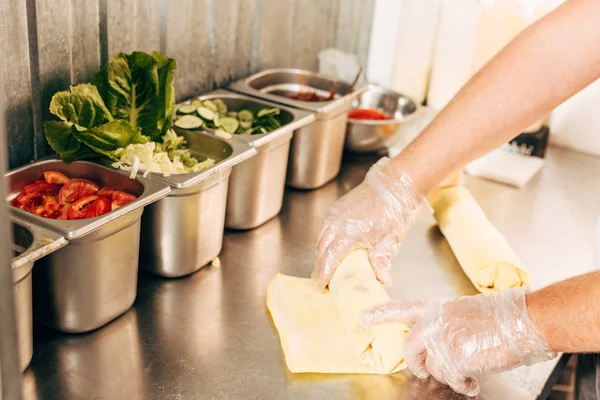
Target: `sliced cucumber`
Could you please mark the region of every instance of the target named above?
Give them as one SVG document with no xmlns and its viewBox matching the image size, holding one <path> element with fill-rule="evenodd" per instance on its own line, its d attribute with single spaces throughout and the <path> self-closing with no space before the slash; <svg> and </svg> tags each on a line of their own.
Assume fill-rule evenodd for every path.
<svg viewBox="0 0 600 400">
<path fill-rule="evenodd" d="M 195 113 L 197 108 L 195 105 L 191 104 L 181 104 L 177 110 L 178 115 L 179 114 L 191 114 Z"/>
<path fill-rule="evenodd" d="M 215 127 L 218 127 L 219 126 L 219 122 L 220 116 L 217 114 L 216 113 L 213 120 L 213 125 L 214 123 Z"/>
<path fill-rule="evenodd" d="M 240 110 L 237 117 L 241 121 L 248 121 L 252 122 L 254 120 L 254 116 L 251 111 L 247 110 L 243 109 L 245 110 Z"/>
<path fill-rule="evenodd" d="M 201 106 L 202 106 L 202 101 L 198 99 L 194 99 L 192 100 L 191 100 L 190 104 L 194 105 L 197 108 Z"/>
<path fill-rule="evenodd" d="M 247 135 L 251 135 L 253 133 L 254 129 L 255 128 L 247 128 L 249 129 L 245 129 L 243 132 L 243 134 Z"/>
<path fill-rule="evenodd" d="M 192 129 L 197 129 L 203 126 L 204 122 L 199 118 L 195 116 L 191 115 L 184 115 L 177 119 L 174 124 L 175 126 L 180 128 L 189 130 Z"/>
<path fill-rule="evenodd" d="M 197 112 L 199 116 L 205 120 L 211 121 L 213 120 L 215 116 L 215 112 L 205 107 L 202 106 L 197 108 Z"/>
<path fill-rule="evenodd" d="M 208 109 L 216 113 L 219 112 L 218 108 L 214 102 L 210 100 L 204 100 L 202 103 L 203 106 Z"/>
<path fill-rule="evenodd" d="M 275 115 L 279 115 L 280 111 L 280 109 L 278 108 L 271 108 L 269 109 L 262 109 L 258 111 L 257 116 L 259 118 L 265 116 Z"/>
<path fill-rule="evenodd" d="M 240 120 L 240 124 L 241 128 L 245 130 L 252 127 L 253 122 L 252 121 Z"/>
<path fill-rule="evenodd" d="M 213 102 L 216 106 L 220 114 L 227 114 L 228 110 L 228 108 L 225 102 L 221 99 L 214 99 Z"/>
<path fill-rule="evenodd" d="M 239 121 L 237 119 L 230 117 L 223 117 L 219 119 L 219 127 L 231 134 L 233 134 L 236 132 L 240 125 Z"/>
<path fill-rule="evenodd" d="M 226 114 L 227 116 L 232 117 L 236 117 L 236 118 L 238 117 L 238 113 L 234 111 L 228 111 Z"/>
</svg>

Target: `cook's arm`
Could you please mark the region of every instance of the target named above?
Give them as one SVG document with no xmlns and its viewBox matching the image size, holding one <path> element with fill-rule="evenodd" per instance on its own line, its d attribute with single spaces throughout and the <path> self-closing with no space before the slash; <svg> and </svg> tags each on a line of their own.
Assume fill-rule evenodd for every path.
<svg viewBox="0 0 600 400">
<path fill-rule="evenodd" d="M 524 31 L 479 72 L 455 97 L 420 136 L 402 153 L 393 160 L 392 164 L 400 167 L 409 175 L 420 192 L 427 193 L 451 171 L 462 166 L 515 137 L 524 129 L 600 76 L 600 0 L 570 0 Z"/>
<path fill-rule="evenodd" d="M 552 285 L 527 295 L 527 306 L 532 321 L 553 350 L 560 352 L 578 353 L 583 352 L 600 352 L 600 270 L 591 273 L 566 280 Z"/>
</svg>

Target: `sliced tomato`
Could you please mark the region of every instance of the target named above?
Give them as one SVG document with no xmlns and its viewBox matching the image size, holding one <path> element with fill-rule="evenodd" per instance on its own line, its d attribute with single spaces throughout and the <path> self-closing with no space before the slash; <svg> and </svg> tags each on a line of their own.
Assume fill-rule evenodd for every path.
<svg viewBox="0 0 600 400">
<path fill-rule="evenodd" d="M 59 172 L 55 171 L 46 171 L 43 173 L 46 182 L 52 184 L 56 184 L 63 185 L 69 182 L 71 180 L 67 176 Z"/>
<path fill-rule="evenodd" d="M 137 197 L 128 193 L 127 193 L 121 191 L 115 190 L 112 195 L 112 210 L 116 210 L 115 209 L 125 205 L 137 199 Z"/>
<path fill-rule="evenodd" d="M 64 205 L 63 205 L 58 216 L 57 217 L 58 220 L 66 220 L 68 219 L 68 215 L 71 204 L 66 204 Z"/>
<path fill-rule="evenodd" d="M 112 199 L 113 194 L 115 191 L 116 190 L 107 187 L 103 187 L 103 188 L 99 190 L 96 194 L 96 195 Z"/>
<path fill-rule="evenodd" d="M 44 195 L 42 198 L 44 209 L 42 216 L 49 218 L 57 218 L 59 214 L 58 214 L 61 207 L 56 196 Z"/>
<path fill-rule="evenodd" d="M 85 218 L 92 218 L 100 216 L 107 213 L 111 211 L 111 202 L 108 198 L 104 197 L 99 197 L 89 205 L 85 210 Z"/>
<path fill-rule="evenodd" d="M 60 204 L 72 203 L 79 199 L 92 195 L 98 192 L 99 188 L 98 186 L 92 182 L 86 180 L 80 179 L 73 179 L 68 182 L 60 189 L 58 197 Z"/>
<path fill-rule="evenodd" d="M 93 202 L 99 198 L 98 196 L 94 195 L 90 195 L 81 198 L 74 202 L 70 207 L 68 211 L 68 219 L 81 219 L 85 218 L 86 210 Z"/>
</svg>

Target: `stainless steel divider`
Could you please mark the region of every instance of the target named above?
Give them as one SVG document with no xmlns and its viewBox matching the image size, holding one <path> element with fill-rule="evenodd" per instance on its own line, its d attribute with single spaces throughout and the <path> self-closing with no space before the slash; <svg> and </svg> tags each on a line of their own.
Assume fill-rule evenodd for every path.
<svg viewBox="0 0 600 400">
<path fill-rule="evenodd" d="M 16 321 L 14 302 L 13 283 L 11 260 L 11 250 L 10 245 L 12 241 L 8 217 L 8 206 L 5 200 L 6 196 L 5 180 L 3 178 L 0 183 L 0 388 L 0 400 L 21 400 L 21 373 L 19 360 Z M 6 112 L 5 105 L 0 100 L 0 176 L 3 177 L 8 164 L 7 147 L 6 122 L 5 118 Z"/>
</svg>

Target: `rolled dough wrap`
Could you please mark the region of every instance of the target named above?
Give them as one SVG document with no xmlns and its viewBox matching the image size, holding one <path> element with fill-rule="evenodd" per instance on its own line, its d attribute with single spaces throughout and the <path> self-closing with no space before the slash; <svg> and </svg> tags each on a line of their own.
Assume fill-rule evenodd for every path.
<svg viewBox="0 0 600 400">
<path fill-rule="evenodd" d="M 377 281 L 365 250 L 357 250 L 344 259 L 334 274 L 330 286 L 330 292 L 320 293 L 315 289 L 310 279 L 292 277 L 279 274 L 272 279 L 267 290 L 267 305 L 279 334 L 281 343 L 289 370 L 294 373 L 343 373 L 388 374 L 406 368 L 404 361 L 404 341 L 408 328 L 403 324 L 387 324 L 374 327 L 363 327 L 361 323 L 362 313 L 365 308 L 386 301 L 390 299 L 382 285 Z"/>
<path fill-rule="evenodd" d="M 479 291 L 486 293 L 496 292 L 505 289 L 530 285 L 530 276 L 521 262 L 512 250 L 506 240 L 487 218 L 468 190 L 464 187 L 457 186 L 442 189 L 431 202 L 439 228 L 448 242 L 455 256 L 468 277 Z"/>
</svg>

